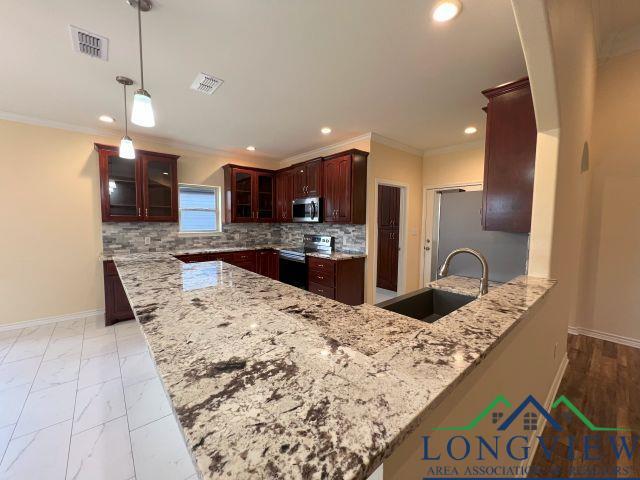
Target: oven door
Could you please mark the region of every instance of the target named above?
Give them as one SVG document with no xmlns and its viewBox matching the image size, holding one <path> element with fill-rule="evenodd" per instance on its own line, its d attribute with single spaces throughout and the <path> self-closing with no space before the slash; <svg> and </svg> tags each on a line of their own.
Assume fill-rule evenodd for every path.
<svg viewBox="0 0 640 480">
<path fill-rule="evenodd" d="M 305 261 L 300 262 L 299 260 L 287 257 L 281 254 L 279 260 L 279 281 L 303 289 L 307 290 L 307 267 Z"/>
<path fill-rule="evenodd" d="M 292 218 L 294 222 L 320 222 L 322 214 L 321 207 L 321 199 L 317 197 L 311 197 L 313 198 L 298 199 L 293 201 L 292 208 Z"/>
</svg>

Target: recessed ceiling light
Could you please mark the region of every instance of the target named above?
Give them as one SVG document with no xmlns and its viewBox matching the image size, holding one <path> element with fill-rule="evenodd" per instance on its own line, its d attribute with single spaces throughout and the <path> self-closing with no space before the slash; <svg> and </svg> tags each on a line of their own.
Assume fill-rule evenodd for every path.
<svg viewBox="0 0 640 480">
<path fill-rule="evenodd" d="M 115 121 L 116 120 L 112 117 L 107 115 L 101 115 L 99 118 L 100 121 L 107 123 L 114 123 Z"/>
<path fill-rule="evenodd" d="M 468 126 L 470 127 L 465 128 L 464 133 L 468 135 L 473 134 L 477 132 L 477 128 L 473 126 Z"/>
<path fill-rule="evenodd" d="M 460 12 L 462 8 L 462 3 L 458 0 L 440 0 L 436 5 L 432 12 L 432 18 L 437 22 L 447 22 L 451 20 L 457 16 Z"/>
<path fill-rule="evenodd" d="M 254 151 L 256 150 L 255 146 L 248 146 L 247 145 L 246 150 L 250 151 Z"/>
<path fill-rule="evenodd" d="M 323 127 L 321 130 L 321 132 L 323 135 L 327 135 L 331 133 L 332 131 L 333 130 L 329 127 Z"/>
</svg>

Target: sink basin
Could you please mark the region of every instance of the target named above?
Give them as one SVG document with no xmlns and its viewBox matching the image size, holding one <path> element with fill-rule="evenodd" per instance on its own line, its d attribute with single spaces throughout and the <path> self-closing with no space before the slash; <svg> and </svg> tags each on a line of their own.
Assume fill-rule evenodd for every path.
<svg viewBox="0 0 640 480">
<path fill-rule="evenodd" d="M 391 311 L 419 320 L 432 323 L 476 299 L 476 297 L 429 288 L 424 288 L 377 304 L 376 306 Z"/>
</svg>

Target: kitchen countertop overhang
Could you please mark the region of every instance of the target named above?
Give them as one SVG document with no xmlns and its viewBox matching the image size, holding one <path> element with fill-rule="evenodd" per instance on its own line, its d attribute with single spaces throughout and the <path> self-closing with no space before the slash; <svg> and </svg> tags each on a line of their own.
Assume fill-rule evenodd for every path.
<svg viewBox="0 0 640 480">
<path fill-rule="evenodd" d="M 551 289 L 555 281 L 523 276 L 491 289 L 488 294 L 430 325 L 371 305 L 348 306 L 221 262 L 184 264 L 167 253 L 118 256 L 113 257 L 132 307 L 144 333 L 186 439 L 203 478 L 327 478 L 365 479 L 442 399 Z M 460 280 L 461 288 L 469 288 L 468 279 Z M 448 279 L 450 289 L 456 278 Z"/>
</svg>

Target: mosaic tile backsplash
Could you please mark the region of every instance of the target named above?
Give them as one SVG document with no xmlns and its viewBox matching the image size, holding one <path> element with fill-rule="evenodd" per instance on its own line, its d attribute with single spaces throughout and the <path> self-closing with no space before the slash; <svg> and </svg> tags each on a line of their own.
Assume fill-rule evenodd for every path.
<svg viewBox="0 0 640 480">
<path fill-rule="evenodd" d="M 179 234 L 179 227 L 177 223 L 130 222 L 102 223 L 103 251 L 105 255 L 136 253 L 157 252 L 218 247 L 248 246 L 267 243 L 275 243 L 301 245 L 304 233 L 335 236 L 336 250 L 351 250 L 364 252 L 366 248 L 366 225 L 296 224 L 231 224 L 223 225 L 221 234 L 213 236 L 187 236 Z M 145 245 L 145 237 L 150 237 L 150 245 Z"/>
</svg>

